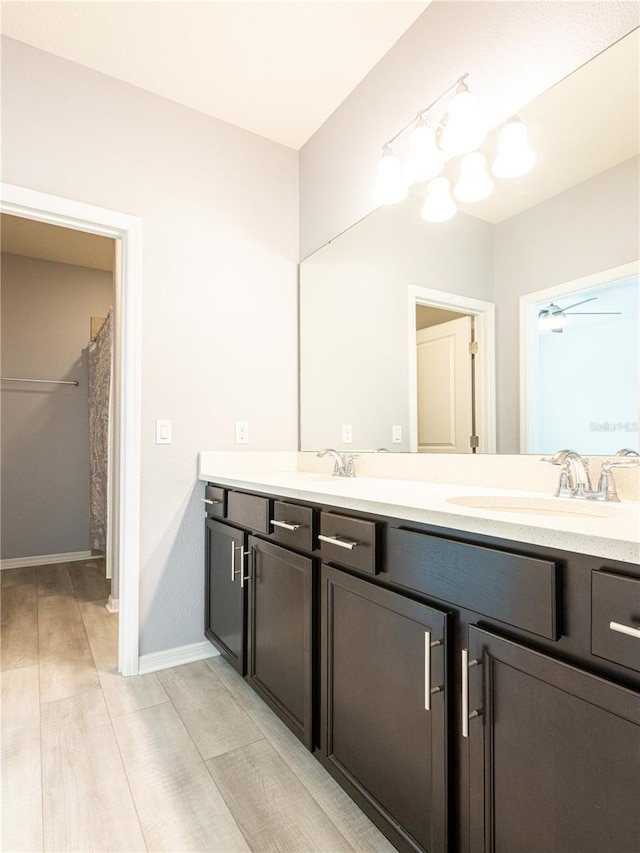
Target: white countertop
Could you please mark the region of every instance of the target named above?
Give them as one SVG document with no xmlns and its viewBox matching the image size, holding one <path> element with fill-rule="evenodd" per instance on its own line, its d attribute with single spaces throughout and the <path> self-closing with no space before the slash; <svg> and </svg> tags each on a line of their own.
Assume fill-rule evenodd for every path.
<svg viewBox="0 0 640 853">
<path fill-rule="evenodd" d="M 245 464 L 218 465 L 207 453 L 200 456 L 199 479 L 241 489 L 364 512 L 490 536 L 632 563 L 640 564 L 640 504 L 636 502 L 606 503 L 558 499 L 542 493 L 418 481 L 368 477 L 334 478 L 329 475 L 291 470 L 252 470 Z M 490 505 L 471 507 L 454 502 L 461 500 Z M 514 505 L 500 509 L 501 502 Z"/>
</svg>

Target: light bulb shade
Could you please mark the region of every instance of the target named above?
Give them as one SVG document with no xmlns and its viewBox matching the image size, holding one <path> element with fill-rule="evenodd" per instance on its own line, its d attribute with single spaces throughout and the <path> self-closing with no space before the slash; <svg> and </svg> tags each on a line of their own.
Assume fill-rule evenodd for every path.
<svg viewBox="0 0 640 853">
<path fill-rule="evenodd" d="M 377 167 L 377 178 L 372 193 L 373 200 L 378 204 L 393 204 L 401 201 L 407 197 L 408 188 L 402 174 L 402 170 L 399 158 L 389 149 L 385 149 Z"/>
<path fill-rule="evenodd" d="M 450 117 L 462 120 L 476 119 L 479 110 L 477 99 L 469 90 L 465 83 L 461 83 L 458 87 L 456 92 L 449 104 L 447 111 Z"/>
<path fill-rule="evenodd" d="M 486 133 L 478 118 L 468 119 L 458 119 L 447 115 L 443 121 L 443 128 L 440 138 L 440 144 L 445 154 L 451 157 L 467 153 L 475 150 L 481 146 L 486 137 Z"/>
<path fill-rule="evenodd" d="M 505 179 L 517 177 L 525 174 L 531 170 L 537 161 L 537 156 L 529 144 L 527 137 L 527 128 L 517 117 L 509 120 L 500 132 L 498 153 L 492 167 L 492 171 L 497 177 Z"/>
<path fill-rule="evenodd" d="M 461 82 L 455 95 L 449 104 L 446 115 L 443 120 L 443 128 L 440 140 L 440 144 L 445 153 L 450 156 L 454 156 L 467 153 L 476 150 L 484 141 L 486 137 L 486 131 L 482 125 L 478 103 L 476 98 L 468 89 L 465 84 Z"/>
<path fill-rule="evenodd" d="M 429 222 L 441 222 L 452 218 L 455 214 L 457 209 L 450 192 L 450 184 L 447 178 L 441 176 L 435 178 L 428 184 L 426 197 L 421 213 L 422 218 Z"/>
<path fill-rule="evenodd" d="M 454 190 L 454 197 L 461 202 L 474 202 L 485 198 L 491 194 L 494 185 L 487 172 L 485 156 L 479 152 L 475 152 L 465 155 L 460 164 L 460 176 Z"/>
<path fill-rule="evenodd" d="M 437 148 L 434 130 L 425 124 L 418 124 L 409 138 L 409 152 L 404 167 L 403 173 L 405 181 L 408 186 L 421 182 L 427 181 L 439 174 L 444 166 L 444 154 Z"/>
<path fill-rule="evenodd" d="M 551 303 L 548 308 L 540 311 L 538 317 L 538 328 L 541 330 L 562 333 L 566 325 L 566 316 L 557 305 Z"/>
</svg>

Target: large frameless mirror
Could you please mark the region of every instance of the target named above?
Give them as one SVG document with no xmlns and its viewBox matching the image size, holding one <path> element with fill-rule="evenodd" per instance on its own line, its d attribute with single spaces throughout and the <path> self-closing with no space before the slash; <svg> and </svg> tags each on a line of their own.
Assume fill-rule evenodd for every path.
<svg viewBox="0 0 640 853">
<path fill-rule="evenodd" d="M 418 184 L 401 203 L 382 207 L 303 261 L 300 268 L 301 450 L 315 450 L 327 446 L 358 451 L 546 453 L 569 446 L 585 453 L 613 453 L 623 448 L 638 449 L 638 359 L 639 109 L 638 80 L 639 37 L 637 29 L 518 112 L 538 159 L 530 173 L 508 181 L 494 177 L 494 192 L 482 201 L 458 204 L 457 215 L 445 222 L 425 222 L 420 215 L 427 188 Z M 497 128 L 481 147 L 489 163 L 496 157 Z M 443 171 L 453 185 L 459 174 L 459 160 L 450 160 Z"/>
</svg>

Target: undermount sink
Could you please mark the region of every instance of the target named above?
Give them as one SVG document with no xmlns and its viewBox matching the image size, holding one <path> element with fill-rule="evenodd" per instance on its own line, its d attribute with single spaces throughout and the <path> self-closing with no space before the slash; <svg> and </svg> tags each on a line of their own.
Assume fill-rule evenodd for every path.
<svg viewBox="0 0 640 853">
<path fill-rule="evenodd" d="M 620 508 L 610 504 L 542 496 L 538 497 L 485 495 L 474 495 L 472 496 L 459 496 L 448 498 L 447 502 L 456 505 L 474 509 L 504 513 L 531 514 L 550 516 L 566 516 L 586 518 L 610 518 Z"/>
</svg>

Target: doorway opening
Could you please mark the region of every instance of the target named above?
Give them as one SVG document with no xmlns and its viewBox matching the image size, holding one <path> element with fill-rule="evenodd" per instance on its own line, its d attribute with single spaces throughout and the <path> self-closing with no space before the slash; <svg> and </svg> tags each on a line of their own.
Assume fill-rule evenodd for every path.
<svg viewBox="0 0 640 853">
<path fill-rule="evenodd" d="M 107 553 L 111 553 L 111 573 L 117 578 L 119 604 L 118 649 L 118 669 L 123 676 L 138 674 L 139 658 L 139 620 L 138 615 L 139 583 L 140 423 L 139 405 L 140 395 L 140 313 L 141 291 L 141 221 L 136 217 L 12 185 L 1 184 L 0 211 L 11 216 L 110 238 L 115 241 L 113 326 L 114 330 L 113 363 L 112 451 L 111 478 L 108 502 L 110 529 Z"/>
<path fill-rule="evenodd" d="M 521 411 L 520 432 L 521 450 L 525 453 L 553 453 L 564 447 L 600 455 L 614 454 L 621 449 L 638 449 L 638 422 L 640 399 L 640 369 L 638 263 L 634 262 L 523 296 L 520 301 Z"/>
<path fill-rule="evenodd" d="M 411 452 L 469 453 L 495 451 L 496 441 L 495 406 L 495 308 L 493 303 L 412 285 L 409 289 L 409 439 Z"/>
</svg>

